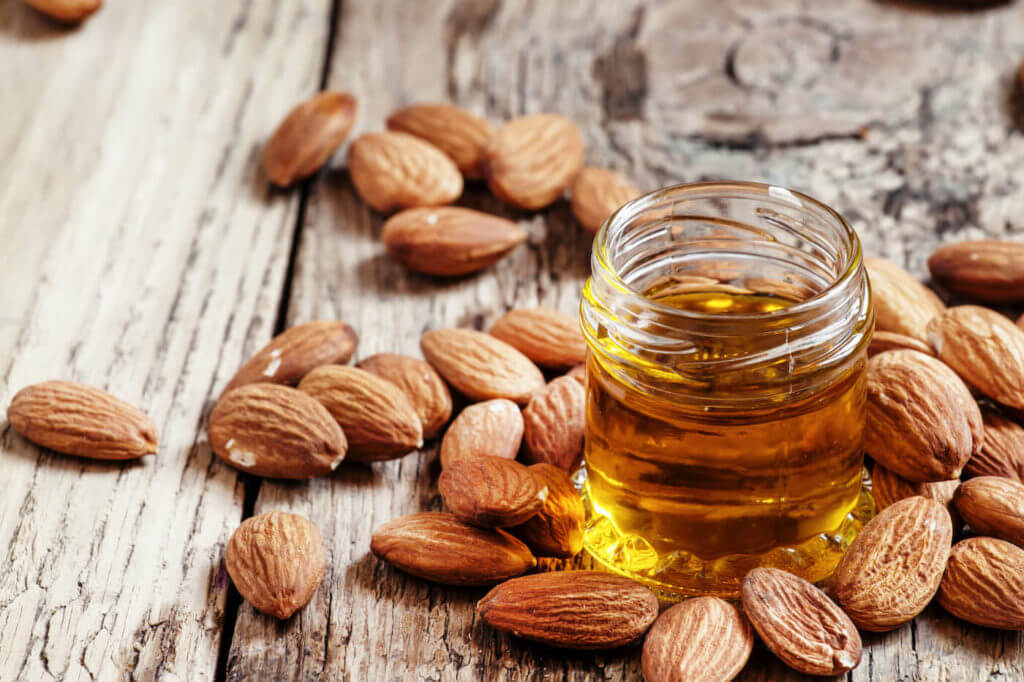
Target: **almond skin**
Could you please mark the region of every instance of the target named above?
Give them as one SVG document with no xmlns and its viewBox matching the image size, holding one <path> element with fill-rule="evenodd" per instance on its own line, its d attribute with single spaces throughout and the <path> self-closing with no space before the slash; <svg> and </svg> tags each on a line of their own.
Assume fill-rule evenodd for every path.
<svg viewBox="0 0 1024 682">
<path fill-rule="evenodd" d="M 870 342 L 868 349 L 869 357 L 891 350 L 914 350 L 935 357 L 933 349 L 925 342 L 919 339 L 893 332 L 875 331 Z"/>
<path fill-rule="evenodd" d="M 388 213 L 396 210 L 426 206 L 438 206 L 452 203 L 462 194 L 463 179 L 453 161 L 436 147 L 414 136 L 398 132 L 370 132 L 362 135 L 354 141 L 349 152 L 348 165 L 351 178 L 358 192 L 365 202 L 378 211 Z"/>
<path fill-rule="evenodd" d="M 358 341 L 357 335 L 349 325 L 337 320 L 317 320 L 295 326 L 279 334 L 242 365 L 225 388 L 225 392 L 243 385 L 261 382 L 295 385 L 311 370 L 324 364 L 345 364 L 351 359 Z"/>
<path fill-rule="evenodd" d="M 482 619 L 493 627 L 520 637 L 555 646 L 585 650 L 611 648 L 632 643 L 644 634 L 658 615 L 658 600 L 652 592 L 642 585 L 624 577 L 597 571 L 559 571 L 526 576 L 510 580 L 492 589 L 477 605 L 477 612 Z"/>
<path fill-rule="evenodd" d="M 717 682 L 733 679 L 743 669 L 753 649 L 754 639 L 749 623 L 738 609 L 725 600 L 714 597 L 697 597 L 672 606 L 661 614 L 648 632 L 644 640 L 641 663 L 645 682 Z"/>
<path fill-rule="evenodd" d="M 122 460 L 134 459 L 158 452 L 158 432 L 148 416 L 140 410 L 100 389 L 72 381 L 47 381 L 25 387 L 14 396 L 7 410 L 8 419 L 13 429 L 30 441 L 40 446 L 62 453 L 95 459 Z"/>
<path fill-rule="evenodd" d="M 557 114 L 536 114 L 513 119 L 500 128 L 490 140 L 486 152 L 485 173 L 489 187 L 494 195 L 505 202 L 526 210 L 537 210 L 548 206 L 560 197 L 583 167 L 584 153 L 583 141 L 574 123 L 565 117 Z"/>
<path fill-rule="evenodd" d="M 89 17 L 102 6 L 102 0 L 24 0 L 27 5 L 55 20 L 66 23 L 79 23 Z"/>
<path fill-rule="evenodd" d="M 982 476 L 989 475 L 1000 476 L 1020 481 L 1024 480 L 1024 428 L 989 408 L 983 406 L 982 411 L 984 427 L 984 440 L 980 452 L 974 454 L 965 467 L 964 472 L 966 476 Z"/>
<path fill-rule="evenodd" d="M 939 249 L 928 259 L 928 267 L 933 277 L 950 291 L 965 297 L 989 303 L 1003 303 L 1024 301 L 1024 244 L 1002 240 L 977 240 L 950 244 Z"/>
<path fill-rule="evenodd" d="M 450 328 L 430 331 L 421 336 L 420 346 L 425 358 L 449 384 L 469 399 L 475 401 L 505 398 L 524 405 L 535 392 L 544 387 L 544 378 L 537 366 L 515 348 L 487 334 L 475 330 Z"/>
<path fill-rule="evenodd" d="M 922 284 L 909 273 L 890 261 L 876 258 L 866 258 L 865 263 L 871 284 L 872 300 L 875 312 L 875 331 L 894 332 L 915 338 L 927 342 L 926 327 L 931 319 L 945 310 L 945 306 L 936 294 Z"/>
<path fill-rule="evenodd" d="M 585 422 L 585 394 L 583 388 L 575 378 L 562 377 L 552 381 L 532 398 L 523 412 L 524 426 L 524 438 L 526 445 L 526 458 L 533 463 L 547 462 L 567 471 L 574 470 L 582 457 Z"/>
<path fill-rule="evenodd" d="M 235 531 L 226 547 L 225 562 L 227 570 L 240 594 L 256 609 L 280 619 L 286 619 L 309 602 L 319 586 L 326 569 L 326 555 L 318 529 L 306 517 L 275 511 L 246 519 Z"/>
<path fill-rule="evenodd" d="M 565 376 L 571 377 L 578 381 L 581 385 L 586 386 L 586 379 L 587 373 L 586 364 L 584 363 L 574 367 L 567 372 Z"/>
<path fill-rule="evenodd" d="M 571 204 L 574 215 L 587 232 L 595 234 L 608 218 L 624 204 L 641 195 L 640 191 L 619 174 L 611 170 L 594 167 L 584 167 L 576 177 L 571 186 Z"/>
<path fill-rule="evenodd" d="M 529 469 L 547 488 L 547 497 L 539 512 L 523 524 L 509 528 L 509 532 L 525 542 L 537 557 L 573 558 L 583 549 L 584 535 L 585 511 L 582 500 L 564 470 L 546 463 L 531 465 Z"/>
<path fill-rule="evenodd" d="M 938 602 L 946 611 L 959 618 L 976 625 L 1008 630 L 1024 630 L 1024 550 L 1008 542 L 993 538 L 977 537 L 964 540 L 953 547 L 937 597 Z"/>
<path fill-rule="evenodd" d="M 306 394 L 293 388 L 274 384 L 251 384 L 231 390 L 222 396 L 211 413 L 208 428 L 209 442 L 215 454 L 230 465 L 258 476 L 287 479 L 306 479 L 327 474 L 334 470 L 344 458 L 347 450 L 347 442 L 338 424 L 322 405 Z"/>
<path fill-rule="evenodd" d="M 313 174 L 323 166 L 347 137 L 355 120 L 358 101 L 351 95 L 343 92 L 328 91 L 319 93 L 309 100 L 296 106 L 278 126 L 264 148 L 261 159 L 264 172 L 274 185 L 286 187 Z"/>
<path fill-rule="evenodd" d="M 357 366 L 398 386 L 406 395 L 420 419 L 424 438 L 429 439 L 438 436 L 451 417 L 453 406 L 451 395 L 446 385 L 434 369 L 424 361 L 407 356 L 389 353 L 382 353 L 374 355 L 359 362 Z"/>
<path fill-rule="evenodd" d="M 300 382 L 298 389 L 314 398 L 324 406 L 344 431 L 349 443 L 349 460 L 354 461 L 375 461 L 398 458 L 423 445 L 422 425 L 419 416 L 405 394 L 394 384 L 374 374 L 358 368 L 335 365 L 325 365 L 312 371 Z"/>
<path fill-rule="evenodd" d="M 504 258 L 527 240 L 527 233 L 513 221 L 462 207 L 430 207 L 408 209 L 395 215 L 384 224 L 382 239 L 388 254 L 410 270 L 432 276 L 445 277 L 459 276 L 478 271 L 490 266 Z"/>
<path fill-rule="evenodd" d="M 1005 317 L 991 310 L 975 306 L 957 306 L 933 319 L 928 328 L 929 340 L 940 358 L 951 367 L 969 384 L 985 395 L 1002 404 L 1018 409 L 1024 409 L 1024 332 Z"/>
<path fill-rule="evenodd" d="M 479 528 L 462 523 L 450 513 L 434 512 L 420 512 L 393 520 L 378 528 L 372 535 L 371 550 L 375 555 L 407 573 L 437 583 L 468 586 L 491 585 L 526 572 L 536 566 L 536 560 L 524 544 L 501 530 Z"/>
<path fill-rule="evenodd" d="M 953 529 L 949 513 L 941 503 L 921 497 L 911 497 L 892 504 L 865 525 L 841 560 L 831 580 L 830 591 L 832 596 L 860 629 L 875 632 L 886 632 L 910 621 L 928 605 L 938 588 L 951 545 Z"/>
<path fill-rule="evenodd" d="M 862 653 L 862 643 L 858 631 L 849 617 L 821 591 L 810 583 L 790 573 L 775 568 L 754 568 L 746 577 L 742 585 L 741 596 L 744 611 L 754 628 L 771 651 L 790 667 L 805 674 L 830 676 L 848 672 L 859 664 Z"/>
<path fill-rule="evenodd" d="M 456 461 L 442 471 L 438 483 L 438 489 L 447 509 L 459 520 L 471 525 L 488 528 L 513 526 L 523 523 L 538 513 L 544 504 L 548 493 L 547 486 L 526 467 L 515 461 L 498 457 L 480 457 Z"/>
<path fill-rule="evenodd" d="M 973 531 L 980 534 L 995 537 L 1024 547 L 1024 484 L 1013 480 L 992 476 L 983 476 L 963 482 L 955 497 L 956 508 Z"/>
<path fill-rule="evenodd" d="M 578 318 L 566 314 L 556 310 L 541 308 L 517 308 L 509 311 L 495 322 L 488 333 L 514 347 L 540 366 L 558 370 L 563 370 L 585 361 L 586 347 Z"/>
<path fill-rule="evenodd" d="M 518 454 L 524 431 L 523 419 L 520 409 L 514 402 L 504 399 L 495 399 L 466 406 L 445 433 L 442 443 L 440 456 L 442 468 L 446 468 L 458 460 L 492 456 L 513 460 Z"/>
<path fill-rule="evenodd" d="M 492 126 L 485 120 L 459 107 L 445 103 L 422 103 L 407 106 L 392 113 L 387 120 L 388 129 L 416 136 L 432 144 L 451 158 L 467 179 L 481 179 L 482 167 L 486 146 L 494 132 Z"/>
<path fill-rule="evenodd" d="M 876 463 L 872 471 L 872 492 L 879 509 L 882 510 L 903 499 L 919 496 L 934 500 L 945 506 L 952 516 L 954 511 L 953 498 L 960 483 L 960 479 L 930 482 L 911 482 L 890 471 L 880 464 Z M 954 526 L 958 525 L 954 518 Z"/>
<path fill-rule="evenodd" d="M 873 459 L 900 476 L 911 481 L 942 481 L 957 478 L 971 455 L 982 446 L 983 430 L 980 410 L 963 381 L 947 366 L 935 358 L 910 350 L 896 350 L 877 355 L 869 360 L 867 379 L 867 417 L 865 433 L 865 449 Z"/>
</svg>

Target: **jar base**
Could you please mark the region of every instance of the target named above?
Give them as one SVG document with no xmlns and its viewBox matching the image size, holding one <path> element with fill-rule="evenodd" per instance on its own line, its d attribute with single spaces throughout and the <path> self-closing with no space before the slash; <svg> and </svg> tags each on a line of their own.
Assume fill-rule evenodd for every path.
<svg viewBox="0 0 1024 682">
<path fill-rule="evenodd" d="M 600 567 L 643 583 L 667 601 L 679 601 L 687 597 L 710 595 L 731 599 L 738 598 L 744 576 L 755 567 L 769 566 L 788 571 L 815 584 L 829 577 L 855 537 L 875 513 L 875 504 L 869 488 L 866 484 L 853 508 L 833 532 L 820 534 L 798 545 L 777 547 L 763 554 L 751 555 L 733 555 L 705 561 L 690 553 L 679 551 L 661 555 L 642 537 L 621 533 L 608 518 L 595 513 L 585 497 L 588 515 L 584 549 Z"/>
</svg>

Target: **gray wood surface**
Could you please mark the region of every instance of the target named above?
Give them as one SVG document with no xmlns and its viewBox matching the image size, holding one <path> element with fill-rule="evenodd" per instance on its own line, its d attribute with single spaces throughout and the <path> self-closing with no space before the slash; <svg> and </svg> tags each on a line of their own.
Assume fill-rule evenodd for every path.
<svg viewBox="0 0 1024 682">
<path fill-rule="evenodd" d="M 56 28 L 13 1 L 0 6 L 0 259 L 5 278 L 0 289 L 0 406 L 26 383 L 53 377 L 75 378 L 105 387 L 149 411 L 161 429 L 161 453 L 138 466 L 89 464 L 37 450 L 4 426 L 0 464 L 0 681 L 62 679 L 618 680 L 639 678 L 636 649 L 583 655 L 539 647 L 496 633 L 474 619 L 473 603 L 484 591 L 433 586 L 382 566 L 367 553 L 372 528 L 397 515 L 438 506 L 436 444 L 394 463 L 343 466 L 329 479 L 293 484 L 248 480 L 212 459 L 203 435 L 206 409 L 241 360 L 285 324 L 338 316 L 360 331 L 359 358 L 382 350 L 413 353 L 423 330 L 450 325 L 485 327 L 510 306 L 542 304 L 573 312 L 588 268 L 589 242 L 562 201 L 538 215 L 508 211 L 476 185 L 459 202 L 515 218 L 531 233 L 528 245 L 479 276 L 444 282 L 408 274 L 384 256 L 378 238 L 382 219 L 357 200 L 339 154 L 328 171 L 295 192 L 269 192 L 255 164 L 260 145 L 283 112 L 325 83 L 360 97 L 358 131 L 380 129 L 391 108 L 422 99 L 455 101 L 498 123 L 521 112 L 558 111 L 578 121 L 588 146 L 588 162 L 620 168 L 644 188 L 711 178 L 764 180 L 804 190 L 839 209 L 857 228 L 869 253 L 894 259 L 923 275 L 923 261 L 938 243 L 984 234 L 1016 236 L 1024 227 L 1020 172 L 1024 156 L 1012 78 L 1024 53 L 1024 10 L 1014 4 L 971 11 L 908 2 L 699 0 L 548 1 L 485 0 L 118 3 L 111 1 L 78 31 Z M 286 508 L 315 520 L 331 557 L 325 581 L 309 606 L 283 625 L 230 596 L 221 560 L 225 539 L 245 514 Z M 912 625 L 886 635 L 868 635 L 865 659 L 850 680 L 1024 680 L 1024 635 L 969 628 L 932 607 Z M 797 679 L 760 647 L 741 680 Z"/>
</svg>

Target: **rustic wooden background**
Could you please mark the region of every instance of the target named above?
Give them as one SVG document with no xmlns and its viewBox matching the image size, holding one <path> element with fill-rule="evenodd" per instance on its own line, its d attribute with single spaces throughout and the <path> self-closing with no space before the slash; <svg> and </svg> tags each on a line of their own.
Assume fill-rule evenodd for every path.
<svg viewBox="0 0 1024 682">
<path fill-rule="evenodd" d="M 480 276 L 445 283 L 408 274 L 385 257 L 377 238 L 382 220 L 357 200 L 339 154 L 331 169 L 295 192 L 270 191 L 257 166 L 261 143 L 290 106 L 325 86 L 352 91 L 361 99 L 359 130 L 379 129 L 391 108 L 418 100 L 453 100 L 497 122 L 524 112 L 557 111 L 576 119 L 586 138 L 589 162 L 623 169 L 643 188 L 713 178 L 764 180 L 799 188 L 835 206 L 858 228 L 868 252 L 901 261 L 917 273 L 935 244 L 970 236 L 1015 234 L 1024 228 L 1024 137 L 1015 126 L 1014 74 L 1024 54 L 1024 9 L 1014 4 L 969 11 L 908 2 L 757 0 L 418 0 L 247 0 L 243 2 L 112 0 L 79 30 L 64 29 L 11 0 L 0 6 L 0 409 L 25 384 L 51 378 L 73 378 L 106 388 L 145 409 L 161 429 L 160 455 L 132 465 L 93 463 L 38 450 L 3 425 L 0 458 L 0 680 L 615 680 L 639 678 L 637 649 L 587 655 L 550 650 L 497 634 L 475 620 L 472 607 L 482 590 L 442 588 L 405 577 L 367 555 L 371 529 L 394 516 L 436 505 L 437 446 L 398 461 L 370 466 L 344 465 L 333 477 L 299 485 L 250 479 L 212 459 L 203 421 L 212 401 L 245 356 L 290 323 L 339 316 L 361 332 L 359 358 L 382 350 L 414 353 L 425 329 L 449 325 L 486 326 L 511 305 L 547 305 L 573 312 L 588 265 L 588 241 L 563 202 L 538 215 L 511 213 L 473 186 L 462 202 L 515 217 L 531 233 L 528 245 Z M 291 509 L 316 521 L 329 548 L 330 570 L 309 607 L 284 624 L 254 612 L 231 590 L 222 562 L 224 543 L 243 517 L 271 509 Z M 1024 635 L 969 628 L 932 607 L 913 624 L 888 635 L 866 637 L 867 653 L 850 680 L 1024 680 Z M 742 680 L 796 679 L 761 648 Z"/>
</svg>

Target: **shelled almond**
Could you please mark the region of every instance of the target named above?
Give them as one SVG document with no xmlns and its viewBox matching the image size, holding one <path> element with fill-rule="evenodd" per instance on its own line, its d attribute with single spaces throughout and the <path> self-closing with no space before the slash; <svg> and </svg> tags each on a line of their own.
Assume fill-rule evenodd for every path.
<svg viewBox="0 0 1024 682">
<path fill-rule="evenodd" d="M 279 125 L 264 148 L 261 159 L 264 171 L 273 184 L 284 187 L 288 186 L 311 175 L 321 168 L 346 138 L 355 120 L 357 105 L 356 99 L 348 93 L 326 91 L 295 107 Z"/>
</svg>

